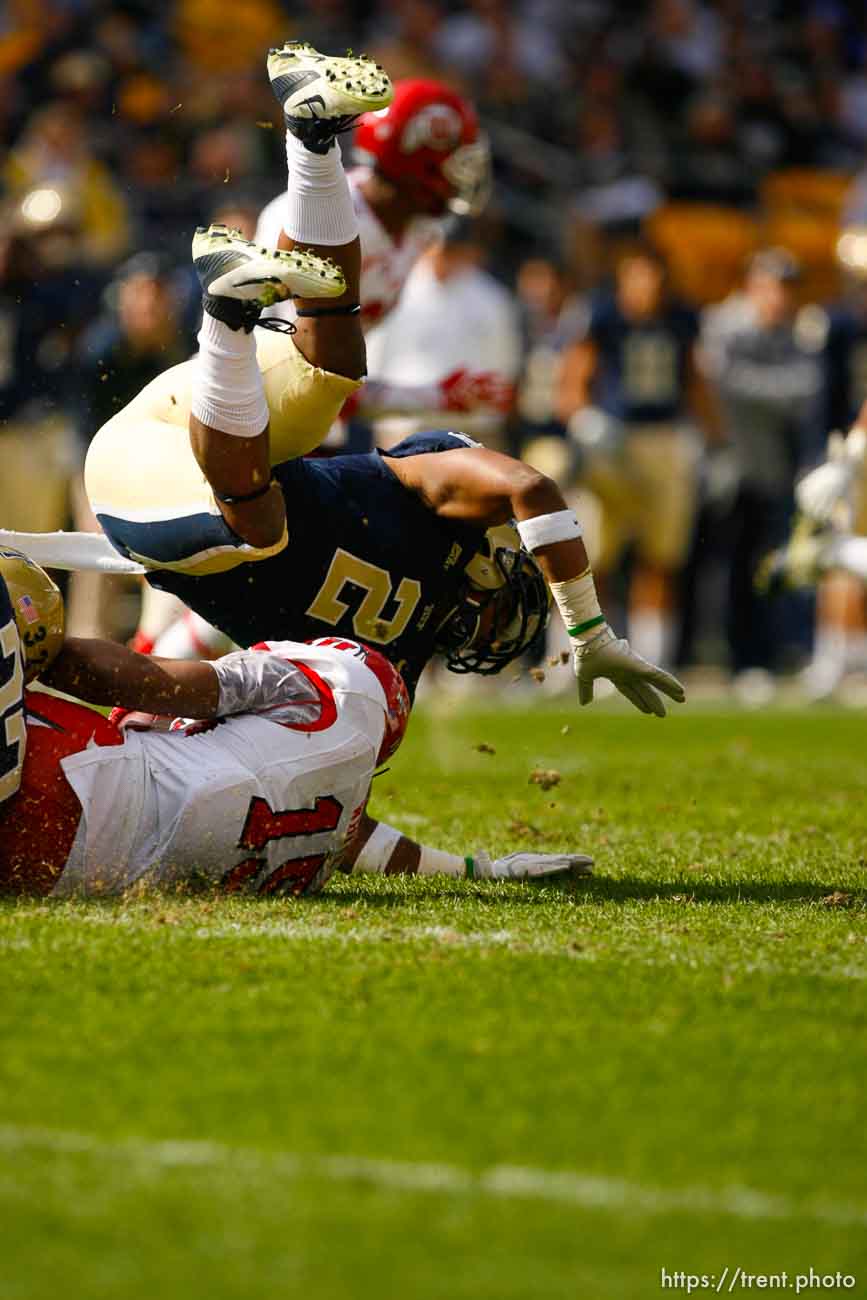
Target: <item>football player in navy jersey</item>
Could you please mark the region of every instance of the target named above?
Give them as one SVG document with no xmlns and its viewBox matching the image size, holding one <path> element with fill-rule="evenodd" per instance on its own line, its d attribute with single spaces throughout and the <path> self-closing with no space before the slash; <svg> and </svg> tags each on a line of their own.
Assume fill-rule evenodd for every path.
<svg viewBox="0 0 867 1300">
<path fill-rule="evenodd" d="M 636 543 L 636 562 L 630 596 L 630 635 L 647 655 L 665 662 L 672 656 L 673 579 L 683 563 L 693 523 L 699 450 L 694 424 L 711 431 L 716 424 L 710 397 L 694 357 L 699 324 L 695 312 L 669 295 L 665 261 L 651 246 L 641 245 L 623 256 L 617 265 L 614 289 L 600 291 L 592 302 L 586 336 L 572 350 L 568 368 L 572 391 L 563 395 L 563 405 L 572 410 L 569 432 L 585 453 L 583 479 L 601 501 L 603 517 L 596 567 L 603 576 L 611 572 L 628 542 Z"/>
<path fill-rule="evenodd" d="M 685 693 L 677 680 L 633 652 L 610 628 L 600 608 L 578 521 L 552 480 L 511 457 L 483 448 L 461 433 L 416 434 L 389 451 L 337 457 L 328 460 L 298 459 L 274 468 L 287 515 L 288 543 L 279 554 L 200 575 L 179 571 L 196 542 L 198 517 L 133 520 L 99 516 L 112 547 L 131 559 L 148 555 L 145 572 L 151 584 L 173 593 L 235 640 L 247 644 L 269 636 L 297 640 L 335 634 L 369 643 L 397 666 L 412 690 L 427 660 L 439 652 L 454 672 L 496 673 L 526 651 L 547 621 L 549 588 L 570 637 L 581 704 L 591 702 L 595 678 L 607 678 L 642 712 L 665 715 L 661 693 L 681 702 Z M 49 564 L 65 564 L 80 539 L 74 534 L 18 536 L 20 546 Z"/>
</svg>

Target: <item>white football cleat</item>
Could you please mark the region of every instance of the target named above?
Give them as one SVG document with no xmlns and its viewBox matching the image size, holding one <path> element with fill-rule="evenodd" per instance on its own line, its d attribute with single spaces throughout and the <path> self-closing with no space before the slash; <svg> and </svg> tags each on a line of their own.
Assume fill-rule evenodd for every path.
<svg viewBox="0 0 867 1300">
<path fill-rule="evenodd" d="M 516 852 L 492 861 L 484 850 L 472 858 L 472 867 L 467 873 L 476 879 L 502 879 L 515 880 L 544 879 L 570 873 L 573 877 L 591 875 L 594 862 L 593 858 L 579 854 L 541 854 L 529 852 Z"/>
<path fill-rule="evenodd" d="M 283 109 L 286 128 L 312 152 L 325 154 L 331 147 L 337 134 L 348 131 L 361 114 L 386 108 L 393 100 L 393 86 L 386 72 L 368 57 L 337 57 L 325 55 L 304 42 L 288 42 L 282 48 L 269 50 L 267 68 L 272 88 Z"/>
<path fill-rule="evenodd" d="M 327 298 L 339 297 L 346 289 L 343 272 L 335 263 L 310 251 L 266 249 L 247 240 L 237 232 L 216 223 L 207 228 L 198 227 L 193 238 L 192 251 L 193 262 L 202 287 L 205 311 L 235 330 L 242 329 L 249 333 L 256 324 L 263 309 L 290 297 Z"/>
</svg>

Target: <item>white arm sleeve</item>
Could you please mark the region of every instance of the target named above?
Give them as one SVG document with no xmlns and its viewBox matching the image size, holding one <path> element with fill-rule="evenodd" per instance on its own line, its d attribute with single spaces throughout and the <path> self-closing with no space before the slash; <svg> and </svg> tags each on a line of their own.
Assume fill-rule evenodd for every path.
<svg viewBox="0 0 867 1300">
<path fill-rule="evenodd" d="M 358 404 L 360 411 L 369 418 L 422 411 L 437 411 L 443 409 L 444 403 L 439 383 L 417 384 L 402 384 L 374 378 L 366 381 L 363 388 L 359 391 Z"/>
<path fill-rule="evenodd" d="M 219 715 L 224 717 L 241 714 L 256 714 L 278 723 L 298 725 L 316 722 L 320 718 L 322 703 L 316 688 L 299 667 L 277 654 L 267 651 L 239 650 L 212 662 L 219 681 Z"/>
</svg>

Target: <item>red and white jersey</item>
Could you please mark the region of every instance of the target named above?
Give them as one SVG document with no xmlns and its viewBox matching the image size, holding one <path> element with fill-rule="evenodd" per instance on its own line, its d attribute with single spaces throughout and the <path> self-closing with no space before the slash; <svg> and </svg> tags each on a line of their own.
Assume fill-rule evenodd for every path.
<svg viewBox="0 0 867 1300">
<path fill-rule="evenodd" d="M 436 236 L 438 224 L 433 218 L 419 217 L 413 220 L 400 240 L 396 242 L 371 210 L 361 190 L 361 186 L 371 173 L 368 168 L 358 167 L 350 170 L 347 176 L 358 221 L 362 256 L 360 288 L 363 326 L 368 329 L 393 310 L 412 267 Z M 275 247 L 282 229 L 286 192 L 280 194 L 265 207 L 260 215 L 255 236 L 256 242 L 269 247 Z M 289 301 L 269 310 L 265 315 L 279 315 L 289 319 L 294 318 L 294 308 Z"/>
<path fill-rule="evenodd" d="M 179 722 L 174 730 L 119 733 L 85 707 L 31 693 L 30 705 L 44 716 L 28 720 L 28 728 L 47 727 L 65 731 L 64 752 L 56 754 L 51 789 L 68 783 L 80 803 L 80 817 L 60 875 L 41 890 L 59 896 L 116 894 L 140 882 L 156 886 L 197 883 L 264 894 L 314 892 L 325 883 L 359 824 L 385 729 L 385 697 L 381 684 L 349 642 L 339 642 L 349 653 L 324 645 L 280 641 L 261 649 L 236 652 L 220 661 L 221 702 L 246 696 L 256 701 L 251 710 L 210 724 Z M 21 832 L 16 807 L 18 794 L 0 825 L 18 845 Z M 29 775 L 25 764 L 22 792 L 46 785 L 44 769 Z M 50 838 L 57 811 L 50 810 L 45 835 Z M 30 807 L 32 821 L 43 794 Z"/>
</svg>

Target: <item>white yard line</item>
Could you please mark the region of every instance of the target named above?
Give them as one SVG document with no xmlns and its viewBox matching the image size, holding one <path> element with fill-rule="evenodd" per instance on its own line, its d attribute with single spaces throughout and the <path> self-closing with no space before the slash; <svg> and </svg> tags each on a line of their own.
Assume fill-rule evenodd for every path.
<svg viewBox="0 0 867 1300">
<path fill-rule="evenodd" d="M 144 1165 L 150 1169 L 177 1168 L 221 1170 L 234 1177 L 241 1173 L 271 1181 L 274 1177 L 293 1178 L 308 1176 L 335 1182 L 361 1182 L 378 1188 L 541 1202 L 617 1212 L 662 1215 L 674 1213 L 721 1215 L 746 1220 L 804 1220 L 845 1227 L 867 1226 L 867 1208 L 845 1203 L 799 1203 L 788 1198 L 738 1186 L 716 1189 L 708 1187 L 664 1188 L 624 1180 L 527 1166 L 495 1165 L 477 1172 L 452 1164 L 421 1163 L 336 1155 L 318 1156 L 266 1151 L 202 1140 L 153 1140 L 137 1137 L 111 1142 L 89 1134 L 47 1129 L 0 1126 L 0 1151 L 13 1154 L 31 1150 L 56 1155 L 82 1155 L 100 1160 Z"/>
<path fill-rule="evenodd" d="M 754 975 L 785 979 L 801 974 L 829 983 L 864 982 L 867 978 L 867 966 L 850 961 L 835 966 L 824 956 L 818 968 L 794 960 L 790 963 L 752 958 L 741 963 L 725 955 L 718 956 L 661 942 L 656 952 L 628 950 L 610 946 L 597 950 L 590 946 L 580 946 L 587 938 L 581 931 L 552 938 L 523 933 L 518 929 L 492 929 L 461 931 L 442 924 L 397 924 L 387 928 L 362 922 L 351 927 L 330 921 L 315 923 L 285 917 L 251 922 L 219 921 L 193 927 L 183 922 L 167 924 L 166 931 L 208 942 L 241 938 L 264 938 L 296 943 L 334 943 L 349 946 L 428 942 L 445 947 L 506 950 L 515 955 L 552 956 L 592 965 L 603 961 L 625 961 L 650 968 L 682 966 L 692 969 L 728 971 L 738 977 Z M 153 918 L 93 909 L 81 911 L 76 919 L 79 923 L 153 932 L 157 930 Z M 33 945 L 30 937 L 10 936 L 0 931 L 0 951 Z M 572 939 L 579 941 L 578 947 L 570 946 Z"/>
</svg>

